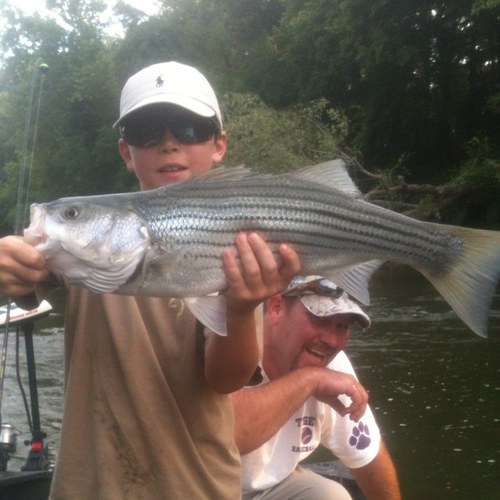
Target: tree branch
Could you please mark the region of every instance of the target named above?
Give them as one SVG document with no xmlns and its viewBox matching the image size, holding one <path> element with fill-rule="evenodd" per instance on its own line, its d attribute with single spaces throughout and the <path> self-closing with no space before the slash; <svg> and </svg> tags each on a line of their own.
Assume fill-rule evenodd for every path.
<svg viewBox="0 0 500 500">
<path fill-rule="evenodd" d="M 442 211 L 449 207 L 455 200 L 468 192 L 470 188 L 465 185 L 451 184 L 434 185 L 430 184 L 408 184 L 402 175 L 392 176 L 371 172 L 364 167 L 359 160 L 343 152 L 341 156 L 348 165 L 356 170 L 364 176 L 375 182 L 374 187 L 363 195 L 363 199 L 372 203 L 412 217 L 427 220 L 440 220 Z"/>
</svg>

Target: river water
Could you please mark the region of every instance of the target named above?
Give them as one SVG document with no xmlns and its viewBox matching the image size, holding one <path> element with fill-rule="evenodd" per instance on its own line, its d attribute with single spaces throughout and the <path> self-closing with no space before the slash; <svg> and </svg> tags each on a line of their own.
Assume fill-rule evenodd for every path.
<svg viewBox="0 0 500 500">
<path fill-rule="evenodd" d="M 372 304 L 367 310 L 372 318 L 373 326 L 366 332 L 353 332 L 348 351 L 361 381 L 370 392 L 370 401 L 398 470 L 404 499 L 465 499 L 496 500 L 500 494 L 500 289 L 496 294 L 492 309 L 488 339 L 479 338 L 460 321 L 427 281 L 411 270 L 390 267 L 375 275 L 371 286 Z M 36 353 L 41 419 L 53 460 L 55 456 L 61 423 L 63 383 L 63 357 L 62 300 L 56 296 L 53 302 L 56 311 L 48 318 L 39 321 L 34 340 Z M 9 470 L 19 470 L 25 461 L 28 449 L 22 444 L 30 435 L 15 376 L 15 336 L 12 332 L 10 336 L 2 421 L 14 424 L 19 434 L 17 451 L 9 463 Z M 326 452 L 321 450 L 314 456 L 321 460 L 331 459 Z M 20 367 L 24 374 L 25 364 L 23 355 Z"/>
</svg>

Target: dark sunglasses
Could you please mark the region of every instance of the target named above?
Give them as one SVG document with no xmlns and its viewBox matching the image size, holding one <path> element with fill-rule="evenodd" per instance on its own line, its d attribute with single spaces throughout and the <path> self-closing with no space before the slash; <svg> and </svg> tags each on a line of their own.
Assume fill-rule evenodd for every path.
<svg viewBox="0 0 500 500">
<path fill-rule="evenodd" d="M 142 148 L 147 148 L 160 144 L 167 130 L 168 130 L 175 139 L 182 144 L 189 145 L 205 142 L 219 135 L 220 131 L 218 123 L 213 119 L 207 119 L 194 117 L 163 118 L 141 119 L 130 120 L 119 128 L 122 138 L 131 146 Z"/>
<path fill-rule="evenodd" d="M 282 294 L 285 297 L 301 296 L 308 294 L 314 294 L 328 297 L 336 299 L 340 297 L 344 293 L 343 289 L 337 286 L 329 280 L 324 278 L 318 278 L 318 279 L 302 284 L 297 285 L 291 290 Z"/>
</svg>

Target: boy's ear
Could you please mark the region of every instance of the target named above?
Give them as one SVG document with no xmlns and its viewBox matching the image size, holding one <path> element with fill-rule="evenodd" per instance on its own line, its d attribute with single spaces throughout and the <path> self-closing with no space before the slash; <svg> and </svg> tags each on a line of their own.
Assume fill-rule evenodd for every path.
<svg viewBox="0 0 500 500">
<path fill-rule="evenodd" d="M 120 155 L 125 163 L 127 168 L 130 172 L 134 172 L 134 169 L 131 156 L 129 147 L 128 145 L 123 138 L 120 138 L 118 144 L 119 151 Z"/>
<path fill-rule="evenodd" d="M 227 133 L 224 131 L 222 131 L 220 136 L 215 139 L 215 148 L 212 157 L 213 163 L 216 164 L 221 163 L 225 154 L 227 147 Z"/>
</svg>

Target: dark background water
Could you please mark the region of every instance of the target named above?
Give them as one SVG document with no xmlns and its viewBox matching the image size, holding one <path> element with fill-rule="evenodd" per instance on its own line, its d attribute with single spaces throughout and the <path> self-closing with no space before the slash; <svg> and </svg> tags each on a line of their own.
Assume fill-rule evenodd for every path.
<svg viewBox="0 0 500 500">
<path fill-rule="evenodd" d="M 370 403 L 375 412 L 385 440 L 397 466 L 404 499 L 500 499 L 500 290 L 496 294 L 492 309 L 488 339 L 479 338 L 461 322 L 427 281 L 411 270 L 389 267 L 376 275 L 371 286 L 372 304 L 368 309 L 374 325 L 366 332 L 353 332 L 348 351 L 360 379 L 370 393 Z M 53 460 L 56 452 L 62 412 L 63 362 L 62 299 L 54 296 L 55 313 L 40 322 L 35 340 L 41 419 Z M 15 377 L 15 335 L 10 333 L 8 363 L 3 410 L 3 420 L 16 426 L 19 433 L 17 452 L 9 463 L 9 470 L 19 470 L 25 461 L 28 449 L 22 444 L 30 435 Z M 330 456 L 323 450 L 314 455 L 318 460 L 329 460 Z M 25 370 L 24 355 L 21 368 Z"/>
<path fill-rule="evenodd" d="M 467 328 L 426 280 L 410 269 L 389 267 L 375 277 L 371 286 L 372 304 L 368 309 L 372 319 L 372 326 L 369 331 L 353 333 L 347 350 L 361 381 L 370 392 L 370 402 L 397 467 L 404 499 L 500 499 L 500 292 L 497 288 L 490 318 L 489 338 L 485 339 L 478 337 Z M 325 459 L 327 455 L 321 452 L 317 457 Z"/>
</svg>

